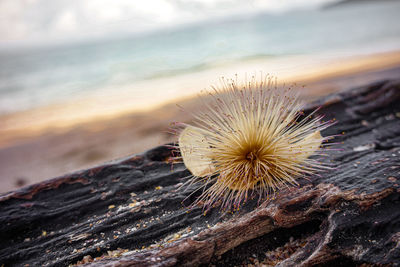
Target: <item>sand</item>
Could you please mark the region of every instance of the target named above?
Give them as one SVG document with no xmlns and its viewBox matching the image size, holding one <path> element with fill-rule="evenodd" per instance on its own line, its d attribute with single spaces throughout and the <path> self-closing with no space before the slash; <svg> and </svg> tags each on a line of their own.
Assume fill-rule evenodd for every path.
<svg viewBox="0 0 400 267">
<path fill-rule="evenodd" d="M 236 73 L 251 73 L 255 70 L 275 69 L 278 76 L 287 83 L 297 82 L 297 84 L 307 86 L 301 90 L 304 101 L 309 101 L 330 93 L 370 83 L 382 79 L 392 79 L 400 77 L 400 52 L 392 52 L 365 56 L 324 59 L 314 58 L 306 62 L 299 58 L 276 62 L 258 60 L 235 66 L 218 66 L 210 70 L 161 79 L 156 81 L 147 81 L 140 85 L 135 85 L 137 88 L 147 86 L 163 87 L 165 92 L 161 93 L 151 101 L 143 97 L 143 105 L 131 105 L 132 88 L 122 89 L 119 96 L 100 95 L 98 99 L 85 99 L 90 109 L 85 106 L 85 101 L 73 104 L 65 103 L 60 106 L 46 107 L 1 118 L 0 131 L 0 192 L 6 192 L 25 185 L 34 183 L 70 172 L 94 166 L 107 161 L 141 152 L 155 146 L 174 141 L 176 137 L 169 133 L 170 124 L 175 121 L 186 122 L 190 120 L 190 111 L 198 109 L 200 104 L 193 96 L 202 89 L 217 83 L 219 76 L 232 77 Z M 176 104 L 185 107 L 183 112 Z"/>
</svg>

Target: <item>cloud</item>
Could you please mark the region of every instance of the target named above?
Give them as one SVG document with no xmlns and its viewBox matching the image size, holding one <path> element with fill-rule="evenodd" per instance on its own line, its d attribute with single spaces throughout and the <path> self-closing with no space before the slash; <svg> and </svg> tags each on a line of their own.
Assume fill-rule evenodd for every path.
<svg viewBox="0 0 400 267">
<path fill-rule="evenodd" d="M 79 26 L 79 22 L 78 24 L 76 13 L 72 10 L 66 10 L 57 18 L 56 19 L 54 23 L 54 29 L 61 32 L 71 32 L 76 31 Z"/>
<path fill-rule="evenodd" d="M 315 5 L 334 0 L 209 0 L 147 0 L 143 1 L 121 0 L 24 0 L 0 0 L 0 42 L 18 40 L 22 42 L 49 41 L 56 39 L 83 38 L 130 32 L 138 32 L 167 26 L 208 19 L 214 17 L 269 10 L 276 11 L 297 7 Z"/>
</svg>

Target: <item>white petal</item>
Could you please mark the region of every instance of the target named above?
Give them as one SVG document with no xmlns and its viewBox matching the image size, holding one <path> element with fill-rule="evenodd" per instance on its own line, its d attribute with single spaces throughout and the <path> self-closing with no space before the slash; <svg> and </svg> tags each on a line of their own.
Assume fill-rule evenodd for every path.
<svg viewBox="0 0 400 267">
<path fill-rule="evenodd" d="M 208 149 L 208 144 L 206 140 L 206 136 L 203 134 L 201 129 L 193 126 L 187 126 L 181 133 L 179 137 L 179 146 L 182 157 L 184 163 L 187 168 L 193 175 L 201 177 L 211 175 L 215 169 L 212 163 L 211 159 L 206 156 L 205 153 Z"/>
<path fill-rule="evenodd" d="M 301 142 L 302 144 L 302 148 L 304 152 L 304 159 L 308 158 L 309 157 L 317 151 L 321 145 L 323 138 L 320 133 L 320 131 L 315 131 L 315 132 L 311 134 L 304 138 L 305 139 Z"/>
</svg>

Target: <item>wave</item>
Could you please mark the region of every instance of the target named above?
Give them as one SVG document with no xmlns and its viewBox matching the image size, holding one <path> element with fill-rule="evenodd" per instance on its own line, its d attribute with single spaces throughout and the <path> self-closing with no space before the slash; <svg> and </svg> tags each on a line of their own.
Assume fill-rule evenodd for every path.
<svg viewBox="0 0 400 267">
<path fill-rule="evenodd" d="M 176 69 L 170 70 L 165 70 L 161 71 L 148 75 L 143 78 L 143 80 L 148 80 L 162 78 L 176 76 L 180 75 L 185 74 L 193 73 L 209 69 L 216 67 L 223 66 L 228 64 L 230 64 L 226 62 L 224 63 L 216 61 L 215 62 L 205 63 L 195 64 L 195 65 L 183 68 Z"/>
<path fill-rule="evenodd" d="M 256 53 L 258 54 L 253 54 L 239 57 L 235 59 L 225 60 L 216 60 L 204 63 L 197 64 L 183 68 L 169 70 L 165 70 L 161 71 L 145 76 L 142 80 L 149 80 L 163 78 L 170 77 L 198 72 L 219 67 L 224 67 L 229 65 L 233 65 L 237 63 L 258 60 L 265 60 L 279 57 L 285 55 L 278 55 L 268 54 Z"/>
</svg>

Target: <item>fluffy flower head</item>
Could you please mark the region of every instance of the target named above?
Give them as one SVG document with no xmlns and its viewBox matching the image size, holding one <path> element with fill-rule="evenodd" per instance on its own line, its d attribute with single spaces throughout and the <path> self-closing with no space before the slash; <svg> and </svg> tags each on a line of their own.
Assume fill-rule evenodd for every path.
<svg viewBox="0 0 400 267">
<path fill-rule="evenodd" d="M 285 186 L 297 185 L 296 178 L 305 174 L 310 174 L 323 166 L 314 159 L 309 158 L 312 154 L 317 154 L 322 142 L 326 139 L 319 132 L 330 124 L 321 122 L 322 117 L 303 116 L 302 106 L 297 99 L 297 93 L 291 88 L 282 89 L 276 86 L 276 80 L 266 76 L 260 82 L 254 78 L 249 82 L 238 84 L 236 80 L 222 80 L 222 89 L 213 88 L 211 95 L 211 103 L 206 103 L 204 110 L 194 115 L 194 125 L 187 125 L 179 135 L 179 147 L 183 161 L 186 166 L 193 175 L 191 182 L 197 182 L 204 190 L 196 203 L 203 202 L 207 209 L 221 200 L 223 208 L 237 207 L 250 196 L 258 195 L 261 199 Z"/>
</svg>

